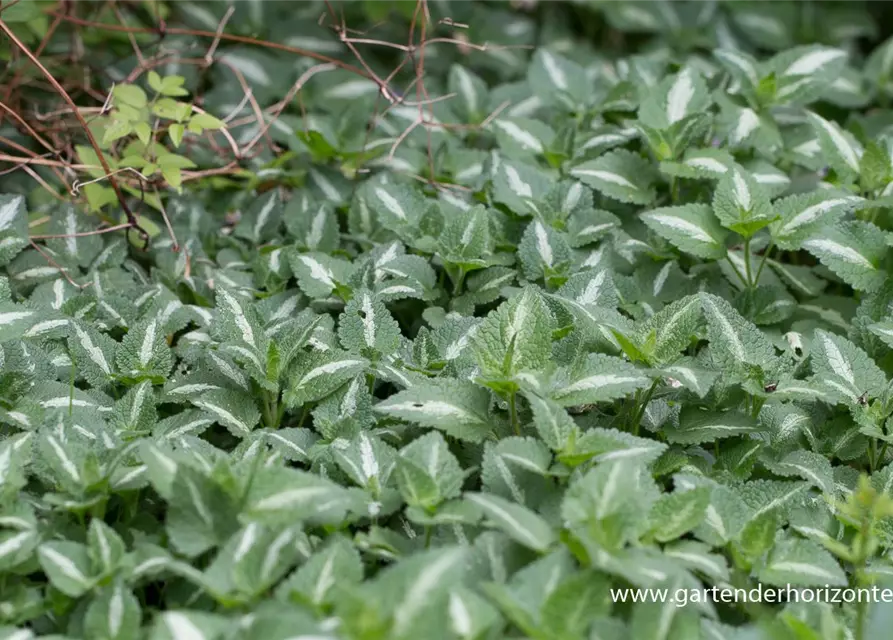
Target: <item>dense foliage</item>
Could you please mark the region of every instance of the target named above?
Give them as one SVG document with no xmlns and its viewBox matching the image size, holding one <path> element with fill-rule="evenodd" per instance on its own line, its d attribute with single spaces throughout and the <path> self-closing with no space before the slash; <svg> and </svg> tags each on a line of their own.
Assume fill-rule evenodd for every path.
<svg viewBox="0 0 893 640">
<path fill-rule="evenodd" d="M 468 40 L 425 45 L 425 100 L 338 68 L 317 75 L 265 133 L 257 121 L 230 128 L 238 146 L 267 133 L 284 151 L 263 150 L 233 171 L 184 183 L 181 170 L 224 165 L 197 140 L 227 128 L 226 117 L 253 114 L 238 83 L 216 67 L 204 75 L 175 61 L 123 83 L 140 62 L 116 45 L 92 53 L 117 83 L 108 110 L 90 122 L 113 168 L 131 167 L 165 180 L 148 190 L 121 173 L 126 196 L 151 242 L 123 230 L 88 236 L 99 221 L 123 221 L 116 194 L 101 177 L 59 205 L 20 171 L 0 181 L 0 492 L 0 638 L 215 639 L 219 638 L 492 639 L 874 638 L 887 636 L 893 605 L 862 603 L 614 603 L 609 589 L 624 587 L 871 587 L 893 571 L 893 281 L 889 278 L 893 237 L 893 41 L 863 47 L 879 35 L 861 5 L 667 3 L 576 5 L 529 15 L 502 4 L 430 3 L 432 33 L 466 22 Z M 324 3 L 238 3 L 229 28 L 353 60 L 345 45 L 316 23 Z M 216 54 L 240 70 L 263 105 L 280 99 L 316 61 L 224 40 Z M 347 5 L 353 19 L 389 21 L 367 37 L 401 40 L 417 4 L 400 17 L 368 3 Z M 174 2 L 167 23 L 216 30 L 225 5 Z M 22 12 L 15 28 L 31 43 L 47 19 Z M 369 59 L 382 76 L 401 50 L 375 50 Z M 164 39 L 167 50 L 203 50 L 187 34 Z M 125 34 L 85 30 L 83 38 L 130 45 Z M 81 139 L 77 159 L 95 166 L 95 151 Z M 202 90 L 201 113 L 182 101 Z M 490 40 L 529 48 L 469 47 Z M 36 229 L 55 236 L 28 244 Z"/>
</svg>

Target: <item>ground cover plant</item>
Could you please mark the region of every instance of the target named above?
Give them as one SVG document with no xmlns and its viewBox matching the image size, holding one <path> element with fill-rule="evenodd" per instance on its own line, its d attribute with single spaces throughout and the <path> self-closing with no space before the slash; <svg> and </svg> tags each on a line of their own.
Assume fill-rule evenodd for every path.
<svg viewBox="0 0 893 640">
<path fill-rule="evenodd" d="M 893 282 L 889 277 L 893 239 L 893 48 L 877 6 L 854 3 L 426 3 L 23 2 L 0 4 L 0 100 L 0 638 L 304 639 L 830 639 L 887 637 L 893 605 L 830 596 L 835 588 L 891 588 L 893 524 Z M 617 589 L 784 588 L 821 588 L 834 602 L 616 601 Z"/>
</svg>

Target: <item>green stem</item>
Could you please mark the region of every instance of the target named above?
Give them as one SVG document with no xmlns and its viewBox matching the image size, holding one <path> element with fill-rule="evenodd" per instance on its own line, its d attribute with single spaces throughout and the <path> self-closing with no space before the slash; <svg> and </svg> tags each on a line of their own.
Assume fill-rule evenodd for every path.
<svg viewBox="0 0 893 640">
<path fill-rule="evenodd" d="M 769 255 L 774 247 L 774 240 L 770 240 L 769 244 L 764 252 L 756 273 L 755 284 L 759 282 L 761 274 L 766 263 Z"/>
<path fill-rule="evenodd" d="M 746 280 L 746 284 L 748 288 L 753 288 L 754 284 L 751 267 L 750 254 L 750 246 L 751 238 L 747 237 L 744 241 L 744 256 Z"/>
<path fill-rule="evenodd" d="M 633 435 L 638 436 L 640 428 L 640 424 L 648 405 L 650 402 L 659 383 L 659 380 L 655 379 L 651 386 L 645 394 L 640 403 L 632 425 L 632 431 Z"/>
<path fill-rule="evenodd" d="M 426 549 L 430 548 L 430 544 L 432 535 L 432 525 L 425 525 L 425 547 Z"/>
<path fill-rule="evenodd" d="M 516 392 L 513 391 L 510 396 L 509 401 L 510 416 L 512 425 L 515 435 L 520 436 L 520 426 L 517 412 L 516 399 Z"/>
<path fill-rule="evenodd" d="M 745 286 L 745 287 L 749 287 L 747 280 L 745 279 L 729 256 L 727 254 L 726 258 L 733 271 Z"/>
<path fill-rule="evenodd" d="M 459 267 L 457 276 L 454 282 L 453 292 L 453 296 L 457 296 L 460 294 L 464 281 L 466 274 L 465 268 Z"/>
</svg>

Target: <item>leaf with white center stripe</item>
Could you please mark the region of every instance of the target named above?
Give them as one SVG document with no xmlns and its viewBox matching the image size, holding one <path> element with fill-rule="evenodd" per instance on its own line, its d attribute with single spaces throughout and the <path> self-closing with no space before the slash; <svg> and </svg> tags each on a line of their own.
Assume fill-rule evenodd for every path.
<svg viewBox="0 0 893 640">
<path fill-rule="evenodd" d="M 165 339 L 163 322 L 156 316 L 150 316 L 129 329 L 117 350 L 115 359 L 117 368 L 125 375 L 136 380 L 149 378 L 154 379 L 163 379 L 169 374 L 172 363 L 170 349 Z"/>
<path fill-rule="evenodd" d="M 855 289 L 867 291 L 873 291 L 880 287 L 888 277 L 887 272 L 879 268 L 888 252 L 885 237 L 879 228 L 869 222 L 860 220 L 850 220 L 818 228 L 805 240 L 800 243 L 801 247 L 818 258 L 827 267 Z"/>
<path fill-rule="evenodd" d="M 544 553 L 558 538 L 550 525 L 539 515 L 527 508 L 491 494 L 466 492 L 463 498 L 482 510 L 487 519 L 517 542 L 527 547 Z"/>
<path fill-rule="evenodd" d="M 466 381 L 444 379 L 424 385 L 418 385 L 400 392 L 375 405 L 376 411 L 410 422 L 439 429 L 456 438 L 473 442 L 479 442 L 493 430 L 489 416 L 489 393 L 484 389 Z"/>
<path fill-rule="evenodd" d="M 725 371 L 726 375 L 730 375 L 734 372 L 749 377 L 757 371 L 773 373 L 779 364 L 775 349 L 764 333 L 738 313 L 727 301 L 713 294 L 699 293 L 704 316 L 707 321 L 711 353 L 714 359 Z"/>
<path fill-rule="evenodd" d="M 713 51 L 713 55 L 719 62 L 730 74 L 740 82 L 743 88 L 751 92 L 755 91 L 760 81 L 761 74 L 758 61 L 744 51 L 737 49 L 720 48 Z"/>
<path fill-rule="evenodd" d="M 41 567 L 54 587 L 69 596 L 76 598 L 81 596 L 93 587 L 96 579 L 92 573 L 90 559 L 85 545 L 68 541 L 42 543 L 38 549 L 38 557 Z"/>
<path fill-rule="evenodd" d="M 821 97 L 826 89 L 830 88 L 835 80 L 840 76 L 846 65 L 848 54 L 842 49 L 816 45 L 808 45 L 787 50 L 780 53 L 766 63 L 766 69 L 775 74 L 775 91 L 774 100 L 775 104 L 806 105 Z"/>
<path fill-rule="evenodd" d="M 362 431 L 349 441 L 341 440 L 337 441 L 337 446 L 332 446 L 332 456 L 337 465 L 358 485 L 366 489 L 375 495 L 386 485 L 395 466 L 396 451 L 379 438 L 364 431 Z"/>
<path fill-rule="evenodd" d="M 124 397 L 116 402 L 114 412 L 110 420 L 117 432 L 149 432 L 157 422 L 156 401 L 155 394 L 150 381 L 144 380 L 128 390 Z"/>
<path fill-rule="evenodd" d="M 324 546 L 314 551 L 313 555 L 296 571 L 279 585 L 276 590 L 277 596 L 291 599 L 298 598 L 317 606 L 333 603 L 342 588 L 348 588 L 359 584 L 363 578 L 363 566 L 361 558 L 355 546 L 344 536 L 331 536 Z"/>
<path fill-rule="evenodd" d="M 775 545 L 764 565 L 757 574 L 758 579 L 765 584 L 780 586 L 794 585 L 803 586 L 848 585 L 846 576 L 831 554 L 814 541 L 791 537 L 787 537 Z"/>
<path fill-rule="evenodd" d="M 718 439 L 747 434 L 756 433 L 760 430 L 755 420 L 746 414 L 733 411 L 719 412 L 703 411 L 696 408 L 684 409 L 680 416 L 678 428 L 666 429 L 666 437 L 670 443 L 693 444 L 713 442 Z"/>
<path fill-rule="evenodd" d="M 885 321 L 869 324 L 866 328 L 884 342 L 888 347 L 893 348 L 893 321 L 887 320 Z"/>
<path fill-rule="evenodd" d="M 126 549 L 125 543 L 117 532 L 100 520 L 92 520 L 87 533 L 88 551 L 92 561 L 92 566 L 102 575 L 110 575 L 118 566 L 124 556 Z"/>
<path fill-rule="evenodd" d="M 30 560 L 40 541 L 40 535 L 35 529 L 18 530 L 14 529 L 6 529 L 0 532 L 0 570 L 5 572 Z"/>
<path fill-rule="evenodd" d="M 594 268 L 581 271 L 572 275 L 567 281 L 555 294 L 561 297 L 574 301 L 578 304 L 587 307 L 600 307 L 608 309 L 613 309 L 619 305 L 619 297 L 610 270 Z"/>
<path fill-rule="evenodd" d="M 264 441 L 275 451 L 279 452 L 285 460 L 299 462 L 306 462 L 309 458 L 309 453 L 314 444 L 319 440 L 318 435 L 309 429 L 303 428 L 288 427 L 263 432 Z"/>
<path fill-rule="evenodd" d="M 105 587 L 92 601 L 86 611 L 84 619 L 84 631 L 89 637 L 100 638 L 107 638 L 111 640 L 126 640 L 134 637 L 131 632 L 141 627 L 142 617 L 139 602 L 132 592 L 118 581 Z"/>
<path fill-rule="evenodd" d="M 180 611 L 172 610 L 159 613 L 154 619 L 151 639 L 156 640 L 209 640 L 230 632 L 232 628 L 232 621 L 225 616 L 201 611 L 184 610 Z"/>
<path fill-rule="evenodd" d="M 103 249 L 103 241 L 101 235 L 86 233 L 95 230 L 90 216 L 79 210 L 72 204 L 64 204 L 52 214 L 50 223 L 44 233 L 66 237 L 51 238 L 46 241 L 46 245 L 60 256 L 60 264 L 81 266 L 86 267 L 98 256 Z M 0 240 L 4 236 L 0 232 Z"/>
<path fill-rule="evenodd" d="M 555 52 L 540 47 L 535 53 L 527 71 L 527 79 L 532 90 L 548 105 L 559 105 L 570 112 L 585 106 L 591 95 L 591 83 L 587 78 L 585 70 L 577 63 Z"/>
<path fill-rule="evenodd" d="M 224 426 L 236 437 L 246 437 L 260 421 L 260 413 L 257 409 L 254 402 L 246 402 L 247 397 L 230 390 L 215 390 L 200 395 L 190 400 L 194 405 L 218 423 Z"/>
<path fill-rule="evenodd" d="M 604 155 L 595 160 L 578 165 L 570 169 L 569 174 L 610 198 L 624 202 L 645 205 L 652 203 L 656 195 L 653 185 L 655 178 L 655 172 L 652 164 L 637 154 L 626 150 L 615 150 Z"/>
<path fill-rule="evenodd" d="M 828 459 L 823 455 L 810 451 L 798 450 L 793 451 L 777 461 L 765 463 L 768 469 L 777 475 L 786 476 L 797 476 L 805 480 L 829 496 L 833 496 L 837 494 L 832 466 Z"/>
<path fill-rule="evenodd" d="M 618 358 L 601 354 L 588 354 L 577 366 L 560 368 L 553 377 L 551 383 L 551 398 L 564 407 L 610 401 L 631 394 L 636 390 L 648 386 L 652 381 L 645 372 Z"/>
<path fill-rule="evenodd" d="M 754 178 L 752 174 L 739 166 L 735 166 L 721 178 L 714 193 L 712 204 L 714 212 L 723 226 L 748 238 L 764 227 L 771 223 L 776 216 L 773 211 L 766 191 Z"/>
<path fill-rule="evenodd" d="M 268 524 L 293 524 L 303 520 L 320 525 L 325 524 L 336 524 L 342 521 L 348 509 L 355 504 L 355 499 L 351 492 L 339 485 L 318 475 L 290 468 L 272 466 L 260 469 L 250 488 L 245 504 L 245 517 L 250 520 Z"/>
<path fill-rule="evenodd" d="M 571 251 L 565 236 L 540 220 L 535 218 L 527 227 L 518 246 L 518 254 L 526 277 L 530 280 L 548 279 L 557 273 L 563 272 L 571 258 Z"/>
<path fill-rule="evenodd" d="M 478 205 L 456 214 L 448 219 L 438 240 L 438 253 L 447 261 L 462 266 L 466 271 L 488 265 L 487 259 L 494 249 L 490 231 L 487 209 L 483 205 Z"/>
<path fill-rule="evenodd" d="M 853 404 L 861 395 L 868 399 L 879 397 L 888 382 L 886 376 L 867 353 L 847 339 L 823 330 L 816 330 L 813 340 L 810 358 L 814 374 L 812 380 L 821 389 L 843 402 Z"/>
<path fill-rule="evenodd" d="M 173 549 L 189 557 L 193 557 L 223 543 L 239 527 L 235 519 L 236 506 L 232 497 L 226 493 L 219 483 L 210 477 L 210 472 L 198 469 L 185 463 L 175 465 L 168 503 L 168 509 L 165 520 L 165 530 Z"/>
<path fill-rule="evenodd" d="M 823 226 L 832 225 L 842 218 L 845 213 L 861 202 L 861 198 L 844 193 L 837 194 L 824 191 L 817 191 L 812 193 L 793 195 L 774 202 L 773 206 L 781 217 L 770 225 L 770 232 L 778 247 L 788 250 L 799 248 L 800 244 Z"/>
<path fill-rule="evenodd" d="M 289 252 L 288 259 L 302 292 L 312 299 L 327 298 L 338 289 L 345 286 L 354 270 L 354 266 L 348 261 L 321 253 L 303 253 Z"/>
<path fill-rule="evenodd" d="M 734 167 L 735 162 L 733 156 L 725 149 L 706 148 L 702 149 L 687 149 L 683 159 L 677 162 L 665 161 L 660 163 L 660 172 L 674 177 L 701 180 L 718 180 Z"/>
<path fill-rule="evenodd" d="M 652 537 L 659 542 L 667 542 L 678 538 L 700 525 L 706 516 L 706 510 L 710 503 L 711 487 L 703 486 L 684 491 L 678 490 L 671 494 L 665 494 L 654 504 L 649 515 L 652 525 Z"/>
<path fill-rule="evenodd" d="M 267 345 L 262 323 L 257 308 L 253 302 L 246 300 L 232 291 L 218 286 L 216 293 L 216 314 L 212 329 L 226 341 L 239 345 L 245 348 L 258 359 L 266 353 Z"/>
<path fill-rule="evenodd" d="M 656 233 L 670 242 L 682 251 L 702 258 L 713 259 L 720 259 L 726 255 L 725 238 L 727 233 L 720 225 L 709 206 L 702 204 L 690 204 L 656 209 L 641 214 L 641 219 Z"/>
<path fill-rule="evenodd" d="M 705 368 L 698 364 L 695 359 L 684 357 L 675 361 L 672 365 L 665 366 L 660 370 L 669 378 L 668 382 L 672 385 L 677 384 L 693 392 L 703 399 L 708 393 L 719 376 L 719 372 Z"/>
<path fill-rule="evenodd" d="M 29 244 L 28 218 L 25 197 L 21 195 L 5 194 L 0 194 L 0 266 L 5 266 Z"/>
<path fill-rule="evenodd" d="M 390 355 L 396 351 L 400 342 L 400 328 L 383 303 L 367 290 L 360 290 L 355 293 L 352 299 L 348 302 L 338 320 L 338 334 L 340 342 L 344 348 L 372 359 Z"/>
<path fill-rule="evenodd" d="M 339 234 L 338 219 L 329 202 L 319 203 L 304 198 L 294 198 L 285 206 L 284 217 L 286 226 L 290 234 L 296 238 L 299 249 L 309 251 L 329 252 L 335 250 L 339 243 Z"/>
<path fill-rule="evenodd" d="M 72 360 L 80 374 L 95 386 L 100 388 L 106 385 L 114 374 L 115 354 L 117 343 L 106 335 L 98 332 L 90 326 L 81 322 L 72 321 L 68 342 Z"/>
<path fill-rule="evenodd" d="M 599 463 L 620 460 L 627 460 L 639 462 L 643 464 L 650 464 L 660 457 L 667 448 L 665 444 L 649 438 L 642 438 L 614 429 L 592 428 L 587 430 L 576 439 L 573 450 L 564 452 L 559 457 L 562 462 L 570 466 L 576 466 L 591 460 Z"/>
<path fill-rule="evenodd" d="M 494 200 L 504 204 L 518 215 L 529 215 L 532 211 L 531 203 L 539 202 L 549 191 L 552 186 L 554 179 L 536 166 L 524 163 L 522 160 L 513 158 L 509 161 L 504 159 L 500 159 L 498 166 L 492 167 L 493 195 Z"/>
<path fill-rule="evenodd" d="M 399 229 L 408 227 L 416 224 L 425 207 L 425 200 L 418 191 L 406 185 L 388 184 L 370 184 L 368 191 L 369 196 L 368 204 L 378 216 L 384 226 L 390 229 Z"/>
<path fill-rule="evenodd" d="M 849 132 L 845 131 L 836 123 L 829 121 L 814 113 L 809 113 L 809 120 L 814 129 L 822 150 L 830 165 L 839 174 L 842 179 L 851 180 L 860 173 L 860 160 L 863 153 L 863 148 Z"/>
<path fill-rule="evenodd" d="M 619 218 L 611 212 L 601 209 L 586 209 L 572 214 L 568 222 L 568 230 L 569 242 L 573 248 L 578 248 L 595 243 L 609 235 L 613 231 L 619 229 L 621 225 Z"/>
<path fill-rule="evenodd" d="M 581 533 L 588 537 L 593 535 L 605 545 L 622 545 L 627 541 L 637 540 L 650 528 L 648 513 L 661 494 L 650 473 L 642 463 L 634 459 L 607 460 L 597 464 L 582 476 L 576 476 L 565 493 L 560 510 L 566 527 Z"/>
<path fill-rule="evenodd" d="M 466 67 L 458 64 L 453 64 L 450 68 L 448 78 L 448 91 L 457 95 L 458 99 L 454 103 L 456 109 L 463 122 L 479 123 L 486 115 L 488 96 L 488 88 L 486 83 L 477 75 Z"/>
<path fill-rule="evenodd" d="M 486 127 L 494 133 L 499 145 L 505 153 L 512 157 L 520 157 L 534 155 L 542 155 L 553 143 L 555 136 L 555 132 L 543 122 L 524 118 L 497 118 Z"/>
<path fill-rule="evenodd" d="M 353 378 L 367 367 L 368 361 L 364 358 L 345 352 L 331 350 L 323 351 L 300 352 L 293 362 L 287 378 L 288 386 L 285 392 L 285 399 L 289 406 L 299 406 L 305 403 L 322 399 Z"/>
<path fill-rule="evenodd" d="M 276 235 L 283 216 L 283 210 L 284 206 L 278 189 L 272 189 L 253 200 L 244 212 L 234 230 L 235 235 L 255 243 L 260 244 L 270 240 Z"/>
<path fill-rule="evenodd" d="M 397 466 L 395 472 L 399 489 L 408 505 L 431 509 L 442 502 L 459 496 L 465 476 L 462 468 L 440 432 L 432 431 L 416 439 L 401 449 L 396 460 Z"/>
</svg>

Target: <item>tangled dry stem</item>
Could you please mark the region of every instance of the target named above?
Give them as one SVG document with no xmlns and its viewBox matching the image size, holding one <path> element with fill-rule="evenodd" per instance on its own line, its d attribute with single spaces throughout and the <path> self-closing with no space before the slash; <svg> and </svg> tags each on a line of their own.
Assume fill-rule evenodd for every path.
<svg viewBox="0 0 893 640">
<path fill-rule="evenodd" d="M 40 58 L 61 25 L 126 33 L 138 63 L 124 81 L 132 83 L 151 70 L 172 62 L 196 66 L 204 71 L 217 64 L 228 70 L 240 85 L 244 96 L 231 114 L 219 114 L 226 127 L 214 132 L 205 132 L 204 140 L 222 159 L 224 166 L 182 173 L 184 183 L 216 175 L 233 175 L 245 170 L 241 163 L 257 156 L 263 148 L 280 151 L 268 132 L 276 120 L 297 98 L 306 131 L 307 125 L 301 90 L 315 75 L 341 68 L 375 83 L 378 88 L 376 104 L 370 117 L 363 149 L 380 118 L 396 106 L 415 107 L 418 115 L 395 139 L 387 155 L 389 161 L 412 132 L 422 126 L 427 134 L 428 176 L 409 176 L 437 189 L 465 189 L 459 185 L 437 182 L 431 130 L 435 128 L 464 129 L 486 127 L 509 103 L 503 103 L 480 124 L 453 124 L 438 122 L 433 116 L 432 104 L 455 97 L 451 94 L 431 98 L 425 83 L 425 50 L 435 43 L 453 44 L 466 54 L 471 50 L 485 51 L 495 47 L 470 43 L 461 31 L 469 26 L 444 17 L 434 24 L 457 29 L 457 37 L 430 37 L 432 22 L 427 0 L 417 0 L 405 44 L 367 37 L 368 33 L 348 28 L 342 12 L 326 0 L 327 11 L 318 20 L 321 29 L 329 29 L 354 57 L 356 64 L 290 45 L 227 33 L 225 29 L 234 9 L 230 6 L 214 31 L 170 27 L 157 15 L 155 28 L 128 27 L 117 0 L 107 2 L 119 24 L 92 21 L 74 15 L 75 4 L 64 0 L 46 13 L 53 18 L 44 37 L 32 52 L 0 17 L 0 28 L 14 45 L 14 56 L 26 58 L 40 73 L 41 79 L 24 82 L 25 68 L 17 68 L 0 101 L 0 125 L 7 116 L 21 132 L 33 138 L 46 152 L 38 153 L 0 135 L 0 144 L 17 153 L 0 153 L 0 162 L 11 164 L 0 176 L 21 169 L 57 199 L 64 201 L 81 197 L 81 187 L 107 180 L 127 220 L 117 225 L 105 217 L 96 229 L 73 236 L 136 231 L 147 246 L 149 237 L 120 186 L 138 187 L 143 195 L 149 187 L 161 204 L 160 190 L 166 186 L 162 179 L 151 180 L 135 169 L 113 170 L 90 129 L 90 121 L 110 111 L 112 85 L 104 94 L 97 92 L 90 79 L 90 66 L 82 62 L 83 50 L 78 30 L 74 32 L 72 51 L 66 62 L 83 70 L 83 82 L 67 88 L 53 74 Z M 280 101 L 265 108 L 260 105 L 244 75 L 216 51 L 224 41 L 286 52 L 320 61 L 303 73 Z M 24 103 L 18 96 L 26 84 L 41 86 L 57 94 L 65 106 L 42 114 L 35 107 L 29 118 L 11 105 Z M 384 47 L 403 52 L 403 57 L 385 78 L 376 74 L 361 52 L 359 46 Z M 188 58 L 164 47 L 164 37 L 170 34 L 209 39 L 210 45 L 202 57 Z M 101 167 L 78 162 L 73 140 L 78 129 L 85 136 L 96 154 Z M 31 245 L 71 283 L 81 287 L 34 241 L 71 236 L 67 234 L 32 234 Z M 228 129 L 248 125 L 257 126 L 258 132 L 241 147 Z M 394 77 L 409 65 L 413 78 L 401 92 L 393 88 Z M 135 36 L 149 34 L 158 37 L 153 55 L 146 55 Z M 70 95 L 76 90 L 100 102 L 101 106 L 78 106 Z M 181 250 L 162 203 L 160 212 L 175 251 Z M 48 167 L 59 183 L 51 186 L 33 167 Z M 101 170 L 101 175 L 85 181 L 80 178 L 85 172 Z M 248 104 L 251 116 L 237 117 Z M 192 106 L 196 113 L 207 113 L 198 105 Z M 405 98 L 415 88 L 415 101 Z M 214 135 L 222 137 L 226 145 L 220 145 Z M 203 96 L 197 95 L 194 102 L 201 104 Z M 154 136 L 164 133 L 155 126 Z"/>
</svg>

